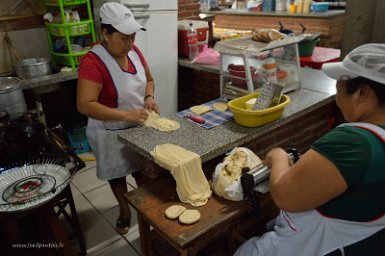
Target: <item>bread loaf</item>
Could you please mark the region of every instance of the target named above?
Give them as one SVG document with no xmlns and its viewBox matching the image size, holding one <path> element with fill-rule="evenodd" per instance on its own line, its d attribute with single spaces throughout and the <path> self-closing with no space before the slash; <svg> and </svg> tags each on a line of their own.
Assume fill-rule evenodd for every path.
<svg viewBox="0 0 385 256">
<path fill-rule="evenodd" d="M 252 40 L 262 42 L 268 43 L 272 41 L 284 39 L 285 35 L 274 29 L 257 29 L 253 31 L 252 36 Z"/>
</svg>

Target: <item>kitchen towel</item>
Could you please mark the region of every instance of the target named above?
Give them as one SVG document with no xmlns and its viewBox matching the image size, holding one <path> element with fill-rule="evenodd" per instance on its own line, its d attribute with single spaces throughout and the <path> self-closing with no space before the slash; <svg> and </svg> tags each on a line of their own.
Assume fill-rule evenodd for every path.
<svg viewBox="0 0 385 256">
<path fill-rule="evenodd" d="M 223 123 L 233 119 L 233 115 L 231 111 L 232 110 L 227 109 L 227 110 L 222 112 L 222 111 L 215 110 L 213 106 L 214 103 L 219 102 L 223 102 L 227 103 L 227 101 L 219 98 L 203 104 L 202 105 L 210 107 L 212 110 L 204 114 L 203 114 L 199 116 L 205 119 L 205 123 L 201 124 L 195 122 L 189 119 L 192 122 L 207 129 L 210 129 L 219 125 Z M 180 117 L 184 117 L 187 115 L 196 115 L 190 109 L 186 109 L 175 114 Z"/>
</svg>

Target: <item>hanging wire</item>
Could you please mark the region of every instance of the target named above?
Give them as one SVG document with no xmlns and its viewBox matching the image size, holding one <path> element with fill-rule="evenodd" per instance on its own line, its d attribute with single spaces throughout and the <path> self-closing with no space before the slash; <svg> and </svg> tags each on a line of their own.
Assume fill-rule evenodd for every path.
<svg viewBox="0 0 385 256">
<path fill-rule="evenodd" d="M 11 38 L 9 36 L 8 32 L 5 32 L 3 39 L 3 40 L 6 44 L 9 50 L 11 56 L 11 60 L 13 64 L 14 64 L 20 61 L 21 60 L 16 51 L 16 50 L 13 45 Z"/>
</svg>

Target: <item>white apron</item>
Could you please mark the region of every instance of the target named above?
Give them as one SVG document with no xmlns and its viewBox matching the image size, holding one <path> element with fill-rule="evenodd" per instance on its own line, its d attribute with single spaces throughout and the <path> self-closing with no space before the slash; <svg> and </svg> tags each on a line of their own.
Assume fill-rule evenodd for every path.
<svg viewBox="0 0 385 256">
<path fill-rule="evenodd" d="M 385 215 L 379 218 L 368 222 L 357 222 L 325 217 L 315 210 L 305 211 L 307 212 L 295 213 L 290 213 L 282 210 L 275 221 L 274 230 L 266 233 L 259 238 L 254 237 L 245 242 L 234 254 L 237 256 L 321 256 L 338 249 L 343 253 L 343 247 L 356 243 L 368 237 L 385 228 Z M 362 128 L 371 131 L 385 143 L 385 131 L 377 126 L 365 123 L 348 123 L 340 126 L 350 125 Z"/>
<path fill-rule="evenodd" d="M 106 180 L 123 177 L 135 170 L 131 170 L 127 155 L 127 149 L 123 143 L 118 140 L 118 134 L 123 129 L 129 128 L 137 124 L 121 121 L 104 121 L 88 118 L 88 123 L 86 132 L 88 140 L 94 152 L 97 162 L 97 176 L 99 179 Z M 94 53 L 101 59 L 106 66 L 111 76 L 117 92 L 118 97 L 117 108 L 122 109 L 142 108 L 145 91 L 146 80 L 145 71 L 138 55 L 135 51 L 130 51 L 128 55 L 137 70 L 137 74 L 133 74 L 123 71 L 117 62 L 102 45 L 96 45 L 90 50 Z"/>
</svg>

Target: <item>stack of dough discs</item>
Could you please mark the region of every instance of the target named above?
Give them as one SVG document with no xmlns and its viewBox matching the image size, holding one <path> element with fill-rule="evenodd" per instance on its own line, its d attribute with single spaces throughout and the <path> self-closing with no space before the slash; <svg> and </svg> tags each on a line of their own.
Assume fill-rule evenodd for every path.
<svg viewBox="0 0 385 256">
<path fill-rule="evenodd" d="M 190 111 L 197 115 L 201 115 L 208 112 L 212 110 L 210 107 L 203 105 L 200 105 L 196 106 L 190 107 Z"/>
<path fill-rule="evenodd" d="M 183 224 L 192 224 L 196 222 L 200 219 L 200 212 L 197 210 L 185 210 L 179 217 L 179 222 L 181 222 Z"/>
<path fill-rule="evenodd" d="M 165 212 L 166 217 L 170 219 L 177 219 L 186 209 L 186 207 L 178 205 L 174 205 L 169 207 L 168 207 Z"/>
</svg>

